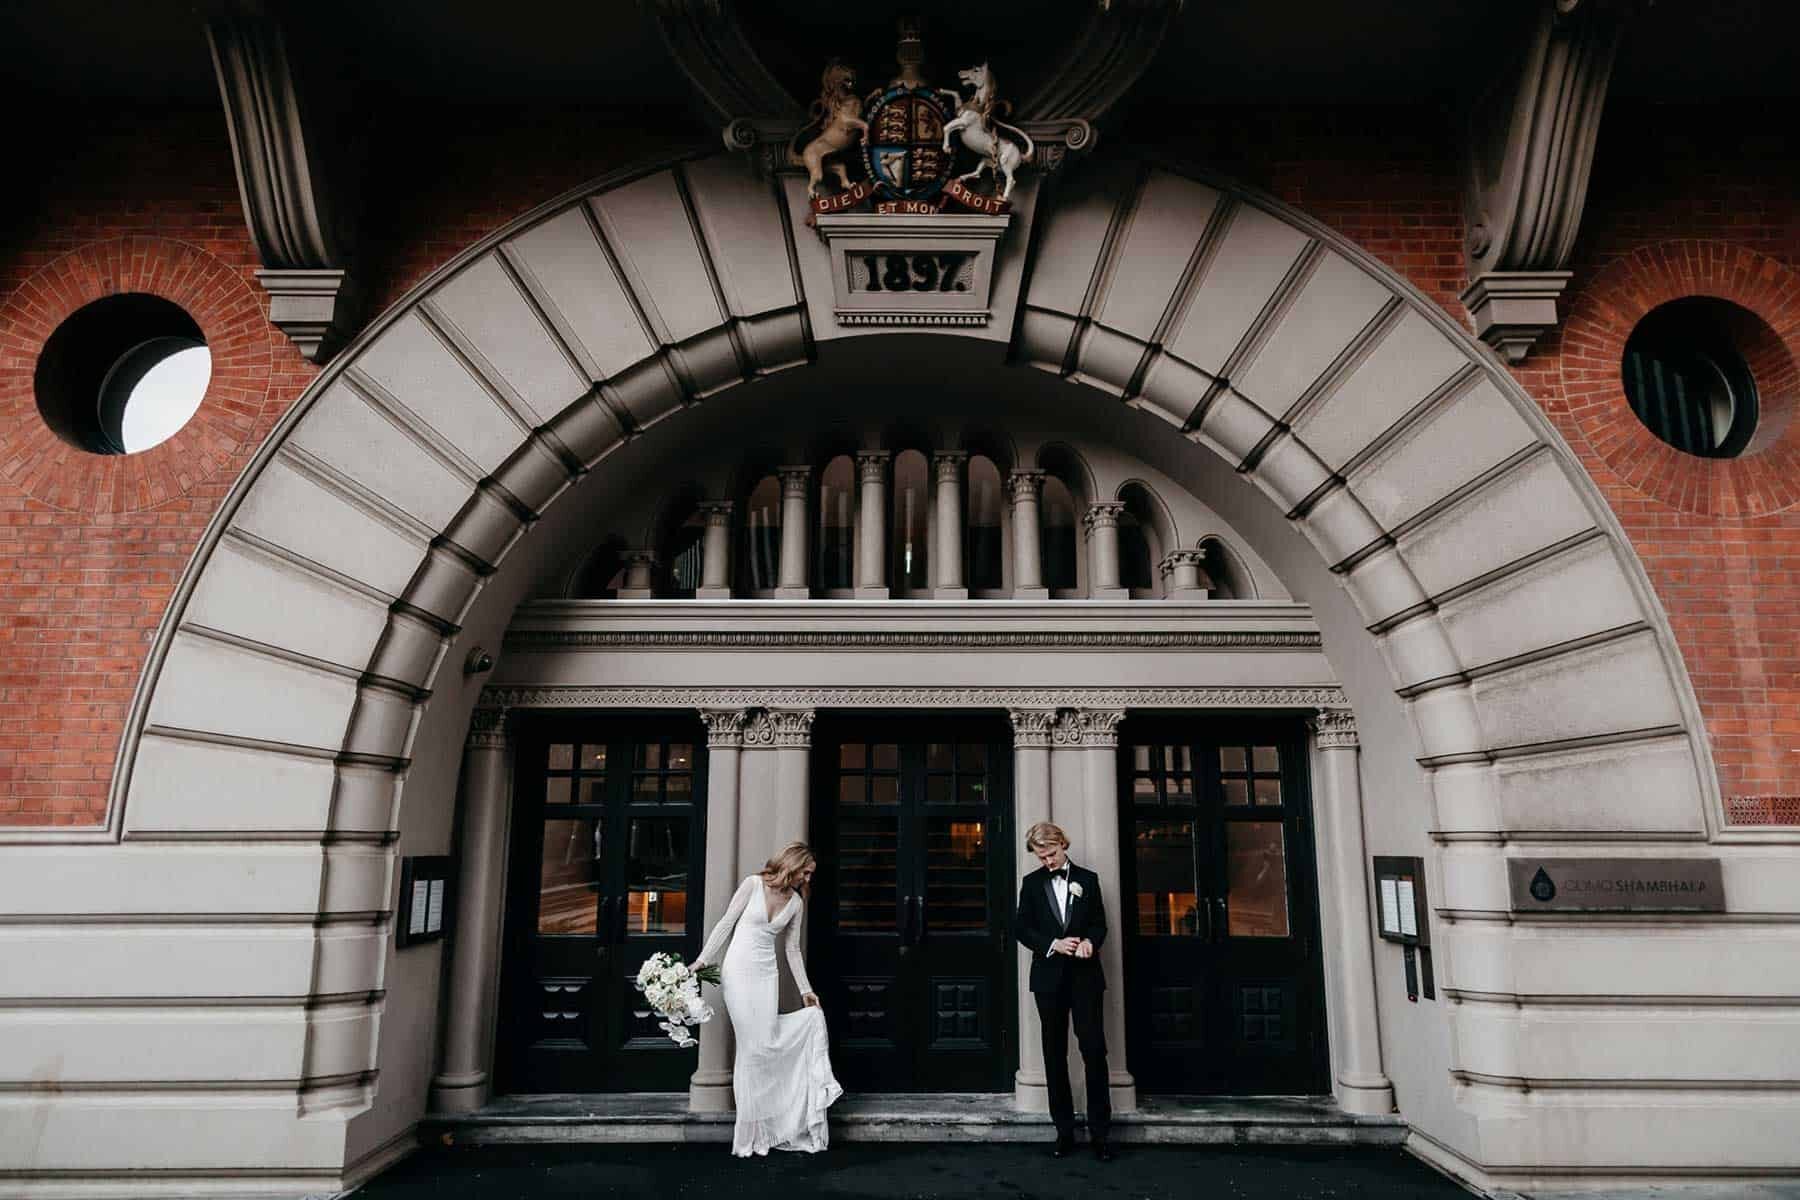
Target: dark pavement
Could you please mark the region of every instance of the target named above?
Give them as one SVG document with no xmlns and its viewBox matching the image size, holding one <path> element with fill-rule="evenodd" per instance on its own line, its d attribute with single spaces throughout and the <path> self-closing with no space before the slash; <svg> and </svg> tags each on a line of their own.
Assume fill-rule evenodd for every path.
<svg viewBox="0 0 1800 1200">
<path fill-rule="evenodd" d="M 819 1155 L 780 1154 L 753 1160 L 733 1160 L 725 1144 L 477 1147 L 425 1150 L 355 1192 L 356 1200 L 530 1200 L 729 1197 L 733 1200 L 875 1197 L 885 1200 L 968 1196 L 1086 1200 L 1093 1196 L 1136 1200 L 1308 1200 L 1465 1200 L 1470 1194 L 1396 1148 L 1259 1148 L 1126 1145 L 1112 1164 L 1100 1164 L 1081 1146 L 1074 1157 L 1052 1160 L 1044 1146 L 1023 1144 L 861 1143 L 834 1147 Z"/>
</svg>

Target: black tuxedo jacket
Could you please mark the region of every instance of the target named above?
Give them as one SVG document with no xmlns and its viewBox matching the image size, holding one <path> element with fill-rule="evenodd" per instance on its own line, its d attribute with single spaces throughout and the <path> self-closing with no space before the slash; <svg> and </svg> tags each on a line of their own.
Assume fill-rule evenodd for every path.
<svg viewBox="0 0 1800 1200">
<path fill-rule="evenodd" d="M 1093 871 L 1070 863 L 1070 893 L 1067 925 L 1059 918 L 1049 871 L 1041 867 L 1024 878 L 1014 920 L 1015 938 L 1032 953 L 1029 982 L 1031 992 L 1055 991 L 1068 976 L 1077 990 L 1102 991 L 1106 986 L 1098 950 L 1105 940 L 1107 928 L 1099 878 Z M 1093 957 L 1083 960 L 1070 955 L 1046 954 L 1053 941 L 1066 936 L 1088 939 L 1097 949 Z M 1074 895 L 1074 885 L 1079 885 L 1082 895 Z"/>
</svg>

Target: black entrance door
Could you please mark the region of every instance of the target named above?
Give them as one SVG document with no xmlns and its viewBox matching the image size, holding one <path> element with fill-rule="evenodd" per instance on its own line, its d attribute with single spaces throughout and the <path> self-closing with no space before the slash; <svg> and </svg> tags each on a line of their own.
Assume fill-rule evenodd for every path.
<svg viewBox="0 0 1800 1200">
<path fill-rule="evenodd" d="M 684 1090 L 695 1065 L 695 1051 L 674 1046 L 649 1015 L 631 983 L 646 956 L 664 950 L 691 961 L 700 944 L 705 739 L 698 720 L 687 714 L 637 718 L 603 713 L 529 723 L 518 733 L 500 1045 L 497 1057 L 502 1091 L 531 1092 Z"/>
<path fill-rule="evenodd" d="M 998 1091 L 1009 1087 L 1014 1063 L 1014 956 L 1009 931 L 1012 903 L 1010 731 L 1003 722 L 972 717 L 950 725 L 861 717 L 855 722 L 821 720 L 815 731 L 813 842 L 822 863 L 814 884 L 808 970 L 827 1010 L 837 1076 L 853 1091 Z"/>
<path fill-rule="evenodd" d="M 1147 1092 L 1320 1094 L 1329 1090 L 1316 895 L 1304 745 L 1297 723 L 1224 723 L 1215 718 L 1151 719 L 1133 716 L 1120 738 L 1123 888 L 1130 1070 Z"/>
</svg>

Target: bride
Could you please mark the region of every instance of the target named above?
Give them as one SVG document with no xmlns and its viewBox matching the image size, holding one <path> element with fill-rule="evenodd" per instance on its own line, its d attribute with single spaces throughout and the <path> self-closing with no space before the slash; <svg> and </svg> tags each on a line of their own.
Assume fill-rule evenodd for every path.
<svg viewBox="0 0 1800 1200">
<path fill-rule="evenodd" d="M 816 859 L 804 842 L 793 842 L 769 860 L 759 875 L 746 876 L 694 964 L 721 966 L 721 991 L 736 1039 L 733 1082 L 736 1112 L 732 1151 L 735 1156 L 766 1155 L 770 1148 L 818 1153 L 829 1145 L 826 1110 L 842 1093 L 829 1063 L 827 1029 L 817 996 L 812 992 L 802 959 L 804 894 L 816 869 Z M 786 1014 L 778 1011 L 779 982 L 776 943 L 785 930 L 787 964 L 802 995 L 803 1008 Z"/>
</svg>

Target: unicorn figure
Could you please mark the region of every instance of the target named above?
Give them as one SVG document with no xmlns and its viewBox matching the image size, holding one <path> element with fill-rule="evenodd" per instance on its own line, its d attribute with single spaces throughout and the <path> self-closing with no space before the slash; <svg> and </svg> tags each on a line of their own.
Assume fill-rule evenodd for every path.
<svg viewBox="0 0 1800 1200">
<path fill-rule="evenodd" d="M 1035 161 L 1035 144 L 1023 130 L 995 119 L 995 108 L 1002 106 L 1010 112 L 1011 104 L 996 99 L 997 87 L 988 63 L 958 71 L 960 84 L 973 89 L 973 96 L 960 100 L 957 116 L 944 125 L 943 150 L 951 151 L 952 135 L 959 135 L 962 144 L 981 159 L 975 170 L 958 177 L 960 183 L 975 180 L 985 171 L 994 173 L 997 182 L 1004 176 L 1001 200 L 1010 200 L 1018 166 Z"/>
</svg>

